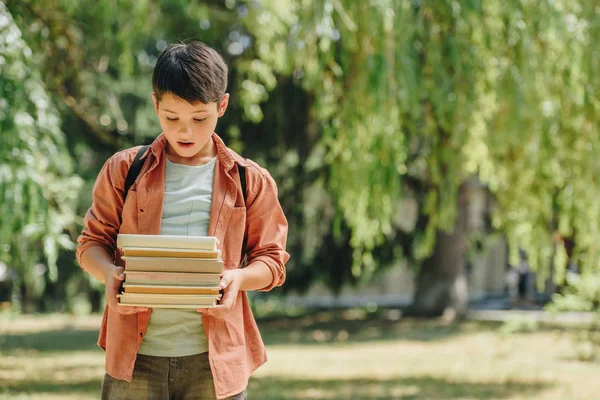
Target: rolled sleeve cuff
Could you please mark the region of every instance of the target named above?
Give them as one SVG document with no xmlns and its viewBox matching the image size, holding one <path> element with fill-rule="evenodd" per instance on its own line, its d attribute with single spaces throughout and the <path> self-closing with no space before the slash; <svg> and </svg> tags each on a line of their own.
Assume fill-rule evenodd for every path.
<svg viewBox="0 0 600 400">
<path fill-rule="evenodd" d="M 82 262 L 82 257 L 83 253 L 93 247 L 99 246 L 104 248 L 108 253 L 109 254 L 113 254 L 114 250 L 109 246 L 103 243 L 96 241 L 91 240 L 82 244 L 77 247 L 76 256 L 80 266 L 84 271 L 86 269 L 85 268 Z"/>
<path fill-rule="evenodd" d="M 268 256 L 260 256 L 251 260 L 250 264 L 251 263 L 261 262 L 265 264 L 270 270 L 272 274 L 272 280 L 271 284 L 261 289 L 256 290 L 262 292 L 267 292 L 271 290 L 276 287 L 281 286 L 285 282 L 286 276 L 285 267 L 281 264 L 280 264 L 272 258 Z"/>
</svg>

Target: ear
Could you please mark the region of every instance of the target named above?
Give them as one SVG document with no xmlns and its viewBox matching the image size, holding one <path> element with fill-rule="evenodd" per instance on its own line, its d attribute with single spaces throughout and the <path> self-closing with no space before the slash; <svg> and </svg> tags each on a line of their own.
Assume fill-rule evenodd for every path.
<svg viewBox="0 0 600 400">
<path fill-rule="evenodd" d="M 227 108 L 229 99 L 229 94 L 227 93 L 225 93 L 222 98 L 219 104 L 218 105 L 218 116 L 219 118 L 223 116 Z"/>
<path fill-rule="evenodd" d="M 159 112 L 159 103 L 155 92 L 153 92 L 152 95 L 154 106 L 157 116 Z"/>
</svg>

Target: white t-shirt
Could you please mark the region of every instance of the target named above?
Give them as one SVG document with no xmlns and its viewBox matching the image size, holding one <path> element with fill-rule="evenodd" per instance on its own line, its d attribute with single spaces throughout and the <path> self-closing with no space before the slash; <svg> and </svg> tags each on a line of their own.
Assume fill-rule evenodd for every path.
<svg viewBox="0 0 600 400">
<path fill-rule="evenodd" d="M 177 164 L 167 160 L 165 171 L 164 199 L 161 223 L 161 235 L 204 236 L 208 234 L 216 157 L 205 164 L 198 166 L 192 166 Z M 202 323 L 201 314 L 194 309 L 162 309 L 158 308 L 152 310 L 147 330 L 138 353 L 146 355 L 168 357 L 176 357 L 194 355 L 208 351 L 208 343 Z"/>
</svg>

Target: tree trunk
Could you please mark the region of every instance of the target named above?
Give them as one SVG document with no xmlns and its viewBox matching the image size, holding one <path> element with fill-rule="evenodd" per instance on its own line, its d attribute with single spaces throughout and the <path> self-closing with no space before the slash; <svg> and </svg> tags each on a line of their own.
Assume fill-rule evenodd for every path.
<svg viewBox="0 0 600 400">
<path fill-rule="evenodd" d="M 20 277 L 15 273 L 12 280 L 11 295 L 11 299 L 12 311 L 18 313 L 22 312 L 22 302 L 23 298 L 21 285 L 21 281 Z"/>
<path fill-rule="evenodd" d="M 416 282 L 416 289 L 413 301 L 409 311 L 412 315 L 429 316 L 438 316 L 443 315 L 451 320 L 464 318 L 466 314 L 468 305 L 468 289 L 467 278 L 465 269 L 467 244 L 467 189 L 467 185 L 463 184 L 459 189 L 457 203 L 457 216 L 453 232 L 449 233 L 438 230 L 434 251 L 431 256 L 422 263 Z"/>
</svg>

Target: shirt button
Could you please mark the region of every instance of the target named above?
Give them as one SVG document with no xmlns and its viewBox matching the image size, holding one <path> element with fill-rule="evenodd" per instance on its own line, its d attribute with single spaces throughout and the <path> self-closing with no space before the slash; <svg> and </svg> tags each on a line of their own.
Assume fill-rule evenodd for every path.
<svg viewBox="0 0 600 400">
<path fill-rule="evenodd" d="M 140 337 L 143 337 L 143 332 L 141 332 L 139 333 Z"/>
</svg>

